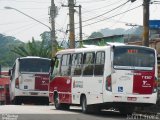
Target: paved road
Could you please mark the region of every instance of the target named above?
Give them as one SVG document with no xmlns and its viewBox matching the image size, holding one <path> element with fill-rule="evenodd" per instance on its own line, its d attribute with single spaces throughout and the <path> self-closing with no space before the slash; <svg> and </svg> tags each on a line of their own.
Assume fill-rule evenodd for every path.
<svg viewBox="0 0 160 120">
<path fill-rule="evenodd" d="M 12 105 L 3 105 L 5 106 L 0 106 L 0 120 L 118 120 L 123 119 L 121 120 L 127 119 L 127 116 L 120 115 L 118 112 L 106 111 L 104 111 L 98 114 L 82 114 L 80 108 L 78 107 L 71 107 L 71 109 L 69 111 L 55 110 L 54 106 L 41 106 L 23 105 L 18 105 L 20 106 Z"/>
<path fill-rule="evenodd" d="M 101 113 L 97 114 L 84 114 L 82 113 L 80 108 L 78 107 L 71 107 L 71 109 L 67 111 L 57 110 L 53 107 L 55 106 L 44 106 L 26 105 L 3 105 L 1 106 L 0 107 L 0 120 L 127 120 L 127 119 L 131 120 L 135 120 L 139 119 L 144 120 L 148 119 L 149 120 L 160 120 L 160 115 L 153 115 L 141 114 L 125 115 L 127 116 L 122 115 L 118 112 L 112 111 L 102 111 Z"/>
</svg>

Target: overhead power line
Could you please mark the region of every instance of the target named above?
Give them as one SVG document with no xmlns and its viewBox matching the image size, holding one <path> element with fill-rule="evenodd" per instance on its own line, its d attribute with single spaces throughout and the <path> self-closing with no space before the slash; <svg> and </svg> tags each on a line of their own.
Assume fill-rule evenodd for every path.
<svg viewBox="0 0 160 120">
<path fill-rule="evenodd" d="M 44 4 L 45 3 L 49 3 L 51 2 L 46 2 L 34 1 L 22 0 L 2 0 L 0 1 L 4 1 L 17 2 L 26 2 L 39 3 Z"/>
<path fill-rule="evenodd" d="M 108 0 L 93 0 L 95 1 L 91 0 L 89 1 L 77 2 L 78 3 L 91 3 L 95 2 L 93 3 L 98 2 L 103 2 Z"/>
<path fill-rule="evenodd" d="M 120 1 L 117 1 L 113 3 L 111 3 L 107 5 L 93 9 L 84 11 L 83 14 L 90 12 L 91 12 L 101 9 L 109 7 L 118 3 L 123 0 L 118 0 Z M 83 9 L 84 9 L 84 8 L 83 7 Z"/>
<path fill-rule="evenodd" d="M 115 10 L 123 6 L 129 2 L 131 0 L 128 0 L 128 1 L 110 10 L 106 12 L 104 12 L 104 13 L 99 15 L 86 20 L 85 20 L 81 22 L 86 22 L 97 18 L 102 16 Z"/>
<path fill-rule="evenodd" d="M 93 22 L 89 24 L 87 24 L 81 27 L 84 27 L 94 24 L 104 21 L 108 19 L 110 19 L 114 17 L 118 16 L 125 13 L 129 12 L 142 6 L 143 5 L 139 5 L 139 6 L 133 8 L 126 11 L 120 13 L 107 18 L 94 22 Z M 76 29 L 79 28 L 78 26 Z"/>
</svg>

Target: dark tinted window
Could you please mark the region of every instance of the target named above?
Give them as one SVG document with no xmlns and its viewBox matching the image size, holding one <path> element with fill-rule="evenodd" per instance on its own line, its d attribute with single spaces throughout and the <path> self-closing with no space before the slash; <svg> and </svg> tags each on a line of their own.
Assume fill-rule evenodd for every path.
<svg viewBox="0 0 160 120">
<path fill-rule="evenodd" d="M 20 66 L 19 71 L 22 72 L 49 72 L 50 66 L 50 60 L 49 59 L 45 59 L 31 58 L 25 58 L 27 59 L 22 59 L 18 60 L 20 61 Z"/>
<path fill-rule="evenodd" d="M 94 66 L 95 54 L 96 53 L 90 52 L 86 53 L 84 53 L 84 57 L 83 58 L 84 62 L 83 67 L 83 75 L 93 75 Z"/>
<path fill-rule="evenodd" d="M 96 58 L 94 71 L 94 75 L 103 75 L 104 70 L 105 56 L 105 52 L 97 52 L 96 54 Z"/>
<path fill-rule="evenodd" d="M 125 66 L 140 67 L 149 67 L 153 68 L 155 64 L 155 54 L 154 50 L 146 48 L 134 47 L 115 47 L 114 52 L 114 62 L 113 60 L 114 67 L 121 66 Z"/>
<path fill-rule="evenodd" d="M 82 57 L 83 57 L 81 53 L 75 53 L 77 54 L 73 54 L 72 57 L 72 67 L 71 71 L 72 75 L 81 75 L 82 67 Z"/>
<path fill-rule="evenodd" d="M 62 55 L 62 59 L 61 64 L 62 62 L 61 67 L 61 74 L 62 76 L 66 76 L 70 75 L 71 69 L 71 61 L 70 63 L 71 59 L 71 55 L 69 54 L 64 54 L 66 55 Z"/>
</svg>

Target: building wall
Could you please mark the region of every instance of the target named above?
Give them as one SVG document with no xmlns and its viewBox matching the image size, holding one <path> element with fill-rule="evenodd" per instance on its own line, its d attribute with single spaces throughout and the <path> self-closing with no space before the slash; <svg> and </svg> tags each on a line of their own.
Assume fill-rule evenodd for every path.
<svg viewBox="0 0 160 120">
<path fill-rule="evenodd" d="M 122 35 L 113 35 L 115 36 L 111 36 L 99 38 L 89 39 L 83 40 L 83 44 L 88 45 L 106 45 L 107 42 L 117 42 L 124 43 L 124 36 Z M 77 47 L 79 45 L 80 41 L 76 41 L 76 44 L 78 44 Z"/>
</svg>

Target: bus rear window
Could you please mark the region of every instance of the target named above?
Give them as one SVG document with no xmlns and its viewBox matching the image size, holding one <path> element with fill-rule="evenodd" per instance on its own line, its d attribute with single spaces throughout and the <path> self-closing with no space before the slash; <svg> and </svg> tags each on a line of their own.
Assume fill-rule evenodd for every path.
<svg viewBox="0 0 160 120">
<path fill-rule="evenodd" d="M 124 47 L 115 47 L 114 52 L 114 58 L 113 62 L 114 68 L 118 68 L 122 69 L 120 68 L 127 69 L 141 69 L 152 70 L 155 65 L 155 54 L 154 50 L 146 48 L 136 47 L 126 46 L 122 46 Z"/>
<path fill-rule="evenodd" d="M 50 60 L 48 59 L 41 59 L 33 58 L 29 58 L 27 59 L 20 59 L 20 66 L 19 71 L 22 72 L 49 72 L 50 66 Z"/>
</svg>

